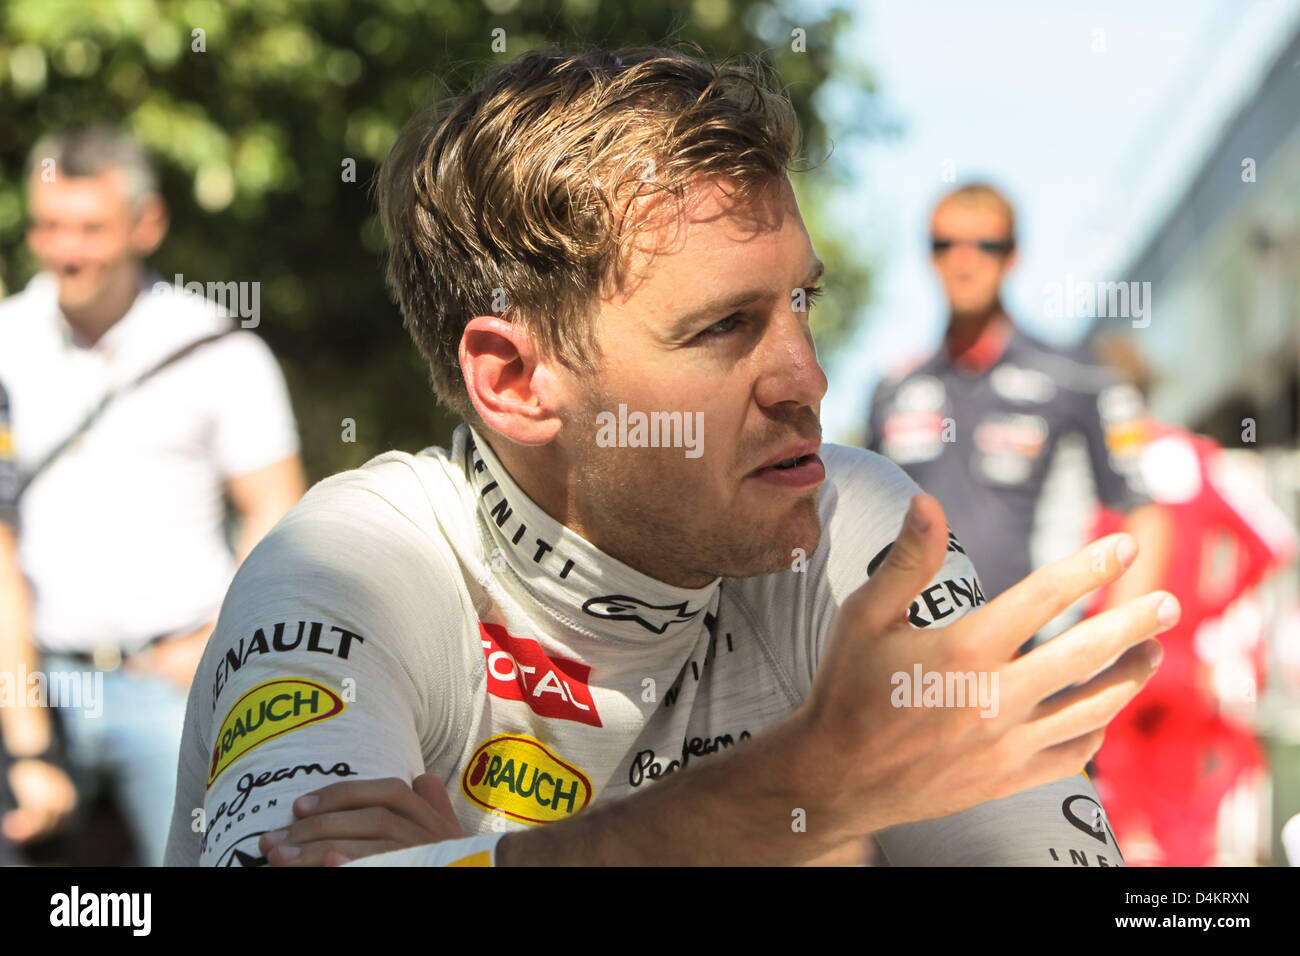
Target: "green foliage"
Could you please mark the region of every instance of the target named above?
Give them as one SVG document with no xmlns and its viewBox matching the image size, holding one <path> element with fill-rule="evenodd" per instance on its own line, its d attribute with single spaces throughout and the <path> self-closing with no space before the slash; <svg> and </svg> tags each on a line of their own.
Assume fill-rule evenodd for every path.
<svg viewBox="0 0 1300 956">
<path fill-rule="evenodd" d="M 806 155 L 815 163 L 828 153 L 831 137 L 813 102 L 836 71 L 862 99 L 853 115 L 863 119 L 872 108 L 866 81 L 840 60 L 835 39 L 847 30 L 849 14 L 835 8 L 809 17 L 750 0 L 672 0 L 654 5 L 578 0 L 552 4 L 510 0 L 10 0 L 1 13 L 0 102 L 5 104 L 0 150 L 0 279 L 10 293 L 22 287 L 36 268 L 25 246 L 22 173 L 27 151 L 44 131 L 77 122 L 106 120 L 124 123 L 157 157 L 173 226 L 153 264 L 165 278 L 181 272 L 188 281 L 261 281 L 262 334 L 283 363 L 304 438 L 304 456 L 312 479 L 358 464 L 390 447 L 414 450 L 446 441 L 454 421 L 434 403 L 424 364 L 407 337 L 381 278 L 382 238 L 369 185 L 397 130 L 416 108 L 447 92 L 459 92 L 496 64 L 546 42 L 614 48 L 676 40 L 695 41 L 717 59 L 739 51 L 763 51 L 788 87 L 804 128 Z M 869 275 L 851 241 L 818 229 L 833 165 L 794 178 L 815 245 L 828 267 L 828 293 L 813 314 L 823 352 L 843 339 L 866 292 Z M 344 417 L 356 420 L 356 442 L 340 441 Z M 505 29 L 506 52 L 492 52 L 492 30 Z M 342 163 L 349 157 L 356 162 L 356 182 L 343 182 Z M 806 53 L 791 50 L 795 28 L 805 31 Z"/>
</svg>

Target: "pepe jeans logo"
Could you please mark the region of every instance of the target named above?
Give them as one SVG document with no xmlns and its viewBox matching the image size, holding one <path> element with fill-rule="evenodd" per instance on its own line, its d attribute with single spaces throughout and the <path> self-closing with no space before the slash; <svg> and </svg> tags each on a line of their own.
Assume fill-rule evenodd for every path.
<svg viewBox="0 0 1300 956">
<path fill-rule="evenodd" d="M 319 683 L 301 678 L 283 678 L 264 682 L 249 690 L 232 705 L 217 734 L 211 757 L 207 788 L 236 760 L 270 740 L 317 722 L 331 718 L 346 710 L 346 705 L 338 695 Z"/>
<path fill-rule="evenodd" d="M 687 622 L 697 615 L 699 611 L 687 611 L 687 602 L 682 602 L 676 605 L 658 606 L 648 604 L 636 598 L 624 595 L 608 595 L 588 599 L 583 605 L 583 611 L 591 616 L 613 620 L 632 620 L 656 634 L 663 634 L 670 624 Z"/>
<path fill-rule="evenodd" d="M 529 824 L 550 823 L 573 815 L 588 805 L 592 797 L 592 788 L 589 778 L 581 769 L 561 759 L 537 739 L 529 736 L 504 734 L 495 736 L 483 742 L 469 759 L 462 775 L 462 791 L 471 802 L 487 811 Z"/>
</svg>

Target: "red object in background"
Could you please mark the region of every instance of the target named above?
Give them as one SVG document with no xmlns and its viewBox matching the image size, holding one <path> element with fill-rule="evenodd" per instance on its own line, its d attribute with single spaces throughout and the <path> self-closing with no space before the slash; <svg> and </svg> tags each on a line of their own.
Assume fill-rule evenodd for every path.
<svg viewBox="0 0 1300 956">
<path fill-rule="evenodd" d="M 1097 785 L 1110 822 L 1122 849 L 1125 833 L 1147 829 L 1160 846 L 1165 866 L 1204 866 L 1212 861 L 1219 803 L 1244 772 L 1262 766 L 1262 754 L 1250 730 L 1224 717 L 1201 675 L 1206 671 L 1195 650 L 1195 635 L 1203 623 L 1222 614 L 1231 602 L 1272 570 L 1290 561 L 1295 553 L 1293 533 L 1286 527 L 1265 527 L 1256 512 L 1273 508 L 1267 500 L 1246 505 L 1221 482 L 1221 450 L 1213 441 L 1173 427 L 1148 422 L 1141 467 L 1153 500 L 1170 511 L 1173 538 L 1162 588 L 1177 596 L 1183 611 L 1178 625 L 1158 637 L 1165 651 L 1162 664 L 1143 691 L 1109 724 L 1104 744 L 1095 759 Z M 1123 517 L 1102 510 L 1093 538 L 1123 530 Z M 1107 597 L 1104 589 L 1091 600 L 1089 614 L 1099 611 Z"/>
</svg>

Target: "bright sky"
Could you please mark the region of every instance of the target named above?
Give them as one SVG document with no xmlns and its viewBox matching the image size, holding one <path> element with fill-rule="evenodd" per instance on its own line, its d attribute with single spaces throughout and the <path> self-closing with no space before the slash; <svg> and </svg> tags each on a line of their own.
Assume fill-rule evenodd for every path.
<svg viewBox="0 0 1300 956">
<path fill-rule="evenodd" d="M 958 182 L 982 177 L 1005 187 L 1017 207 L 1020 262 L 1005 291 L 1008 308 L 1027 330 L 1062 345 L 1079 339 L 1088 320 L 1043 318 L 1045 289 L 1068 278 L 1108 281 L 1142 278 L 1119 274 L 1197 169 L 1205 151 L 1300 25 L 1300 0 L 1095 0 L 1083 11 L 1064 4 L 1005 0 L 972 4 L 961 0 L 877 1 L 863 5 L 853 33 L 842 38 L 845 56 L 859 56 L 878 76 L 881 103 L 903 126 L 898 138 L 840 145 L 855 172 L 855 189 L 836 207 L 846 212 L 840 228 L 855 235 L 880 270 L 861 334 L 829 363 L 830 390 L 822 410 L 826 440 L 858 442 L 871 388 L 885 370 L 911 355 L 927 354 L 936 346 L 945 322 L 944 303 L 927 261 L 928 216 L 934 201 L 949 184 L 942 179 L 945 160 L 952 160 Z"/>
</svg>

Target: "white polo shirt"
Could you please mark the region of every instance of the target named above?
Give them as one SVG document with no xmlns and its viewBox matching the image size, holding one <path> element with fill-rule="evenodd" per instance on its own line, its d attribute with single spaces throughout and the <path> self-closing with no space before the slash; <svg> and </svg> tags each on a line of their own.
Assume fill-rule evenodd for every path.
<svg viewBox="0 0 1300 956">
<path fill-rule="evenodd" d="M 105 644 L 132 650 L 156 636 L 192 630 L 215 618 L 234 568 L 224 529 L 224 481 L 259 469 L 298 453 L 297 432 L 284 380 L 270 350 L 251 332 L 239 331 L 199 348 L 113 401 L 97 422 L 29 486 L 19 505 L 20 558 L 35 598 L 33 629 L 39 644 L 52 651 L 88 651 Z M 146 287 L 127 314 L 93 345 L 79 344 L 57 305 L 57 279 L 41 273 L 21 292 L 0 303 L 0 379 L 8 393 L 19 473 L 24 477 L 72 432 L 109 391 L 127 383 L 189 343 L 233 325 L 233 320 L 201 297 Z"/>
</svg>

